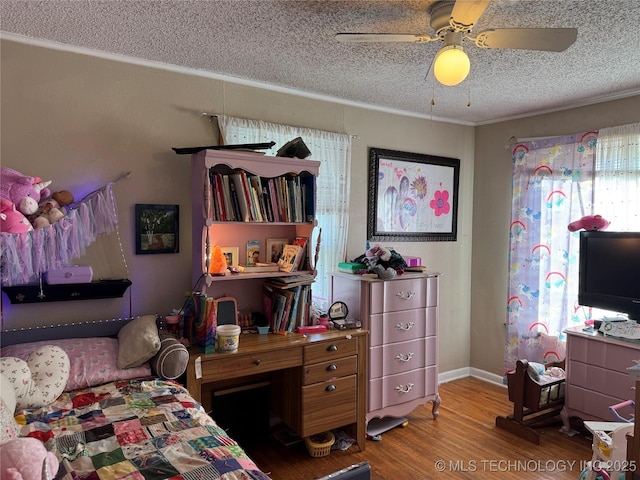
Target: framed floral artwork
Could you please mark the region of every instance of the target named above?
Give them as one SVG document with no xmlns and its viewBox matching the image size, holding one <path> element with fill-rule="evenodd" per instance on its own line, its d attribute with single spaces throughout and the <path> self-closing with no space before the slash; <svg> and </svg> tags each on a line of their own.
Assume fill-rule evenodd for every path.
<svg viewBox="0 0 640 480">
<path fill-rule="evenodd" d="M 369 179 L 369 194 L 367 228 L 367 239 L 375 241 L 457 241 L 458 190 L 460 163 L 458 159 L 374 148 L 370 148 Z"/>
</svg>

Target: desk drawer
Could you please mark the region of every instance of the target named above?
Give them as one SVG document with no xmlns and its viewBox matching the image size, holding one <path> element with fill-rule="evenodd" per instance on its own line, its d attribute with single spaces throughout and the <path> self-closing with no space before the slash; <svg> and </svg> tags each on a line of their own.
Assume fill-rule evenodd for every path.
<svg viewBox="0 0 640 480">
<path fill-rule="evenodd" d="M 203 383 L 213 382 L 226 379 L 256 374 L 298 366 L 302 365 L 302 347 L 283 350 L 249 354 L 226 354 L 222 355 L 218 358 L 209 357 L 205 360 L 203 357 L 202 366 Z"/>
<path fill-rule="evenodd" d="M 358 422 L 358 414 L 356 396 L 356 374 L 330 382 L 325 382 L 303 387 L 302 396 L 303 408 L 301 414 L 303 421 L 299 432 L 300 436 L 305 437 L 348 425 Z M 328 385 L 333 385 L 337 388 L 330 392 L 326 390 Z"/>
<path fill-rule="evenodd" d="M 326 382 L 322 382 L 311 385 L 304 386 L 302 389 L 302 397 L 303 413 L 306 423 L 306 416 L 315 412 L 320 412 L 324 415 L 329 415 L 329 411 L 339 406 L 343 407 L 347 404 L 355 413 L 356 405 L 356 375 L 351 375 Z"/>
<path fill-rule="evenodd" d="M 303 384 L 308 385 L 320 382 L 325 382 L 332 378 L 341 377 L 357 373 L 357 356 L 351 356 L 334 360 L 305 366 L 304 371 Z"/>
<path fill-rule="evenodd" d="M 304 347 L 304 364 L 307 365 L 318 362 L 329 361 L 340 358 L 357 354 L 357 337 L 350 338 L 342 338 L 327 342 L 323 342 L 318 344 L 310 345 Z"/>
</svg>

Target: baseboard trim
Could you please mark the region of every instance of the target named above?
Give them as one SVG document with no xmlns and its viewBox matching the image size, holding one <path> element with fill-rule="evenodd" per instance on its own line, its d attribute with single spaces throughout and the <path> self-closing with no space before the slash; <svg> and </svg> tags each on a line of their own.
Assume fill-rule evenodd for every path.
<svg viewBox="0 0 640 480">
<path fill-rule="evenodd" d="M 440 384 L 471 376 L 506 388 L 506 385 L 504 384 L 503 377 L 496 374 L 472 367 L 466 367 L 458 369 L 452 370 L 445 372 L 439 373 L 438 378 L 438 383 Z"/>
</svg>

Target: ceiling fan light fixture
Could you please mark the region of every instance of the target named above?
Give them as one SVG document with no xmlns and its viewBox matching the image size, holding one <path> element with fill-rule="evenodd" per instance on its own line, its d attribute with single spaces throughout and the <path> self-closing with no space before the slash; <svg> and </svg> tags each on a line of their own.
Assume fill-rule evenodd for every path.
<svg viewBox="0 0 640 480">
<path fill-rule="evenodd" d="M 453 86 L 457 85 L 466 79 L 470 71 L 470 60 L 461 45 L 446 45 L 437 52 L 434 62 L 434 76 L 440 83 L 446 86 Z"/>
</svg>

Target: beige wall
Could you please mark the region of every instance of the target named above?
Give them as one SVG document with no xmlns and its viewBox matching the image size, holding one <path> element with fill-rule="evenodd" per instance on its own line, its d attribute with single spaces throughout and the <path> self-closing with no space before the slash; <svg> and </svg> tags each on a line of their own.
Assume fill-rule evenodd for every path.
<svg viewBox="0 0 640 480">
<path fill-rule="evenodd" d="M 473 198 L 473 231 L 471 309 L 471 367 L 501 375 L 503 371 L 503 350 L 505 335 L 506 307 L 511 188 L 511 149 L 505 147 L 512 136 L 518 138 L 547 137 L 584 132 L 612 126 L 628 124 L 640 121 L 640 95 L 619 100 L 543 115 L 478 127 L 476 128 L 474 193 Z"/>
<path fill-rule="evenodd" d="M 133 286 L 122 299 L 48 303 L 41 305 L 10 305 L 3 294 L 4 328 L 14 328 L 128 316 L 131 303 L 132 314 L 165 313 L 180 306 L 185 292 L 189 290 L 191 257 L 189 157 L 175 155 L 170 147 L 210 144 L 217 142 L 216 128 L 198 113 L 204 111 L 354 134 L 351 180 L 351 210 L 348 238 L 348 257 L 355 257 L 364 251 L 366 230 L 367 175 L 369 146 L 459 158 L 461 165 L 458 242 L 396 243 L 392 246 L 403 255 L 421 256 L 428 268 L 442 272 L 439 351 L 441 372 L 467 367 L 470 363 L 471 236 L 474 172 L 474 128 L 397 115 L 246 86 L 203 77 L 22 44 L 3 40 L 0 46 L 1 64 L 1 164 L 53 181 L 53 190 L 68 189 L 78 197 L 132 169 L 132 176 L 114 185 L 120 218 L 120 237 Z M 180 204 L 180 253 L 135 256 L 133 207 L 138 203 Z M 90 260 L 98 277 L 127 274 L 116 239 L 113 235 L 91 247 Z"/>
</svg>

